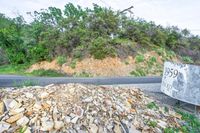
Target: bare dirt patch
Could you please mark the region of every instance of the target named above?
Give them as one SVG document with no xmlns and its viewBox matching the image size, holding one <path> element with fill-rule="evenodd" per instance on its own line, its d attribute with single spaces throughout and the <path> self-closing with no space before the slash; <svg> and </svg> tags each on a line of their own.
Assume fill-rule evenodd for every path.
<svg viewBox="0 0 200 133">
<path fill-rule="evenodd" d="M 133 57 L 129 56 L 129 57 L 125 59 L 121 59 L 117 57 L 114 58 L 108 57 L 102 60 L 99 60 L 91 58 L 86 58 L 80 61 L 77 61 L 74 69 L 70 65 L 71 59 L 67 60 L 69 61 L 61 66 L 60 66 L 56 63 L 56 59 L 51 62 L 44 61 L 33 65 L 28 69 L 28 72 L 32 72 L 34 70 L 43 69 L 47 70 L 49 69 L 58 70 L 70 75 L 72 75 L 76 73 L 80 73 L 85 72 L 93 75 L 94 76 L 127 76 L 133 69 L 135 65 L 135 62 Z"/>
<path fill-rule="evenodd" d="M 61 66 L 58 65 L 56 60 L 50 61 L 52 62 L 44 61 L 40 62 L 33 65 L 27 70 L 27 72 L 31 72 L 35 70 L 41 69 L 48 70 L 50 69 L 58 71 L 72 76 L 75 75 L 79 75 L 83 73 L 93 76 L 130 76 L 130 73 L 137 68 L 138 69 L 146 69 L 145 71 L 149 70 L 148 71 L 150 72 L 145 75 L 152 76 L 157 76 L 161 75 L 164 62 L 163 57 L 158 54 L 157 52 L 153 51 L 149 51 L 145 53 L 140 53 L 140 55 L 144 55 L 144 61 L 139 63 L 136 63 L 136 59 L 132 56 L 128 56 L 127 58 L 113 57 L 107 57 L 101 60 L 95 59 L 91 57 L 85 58 L 81 60 L 76 60 L 76 61 L 70 58 L 68 58 L 66 63 Z M 153 63 L 149 68 L 148 63 L 150 61 L 151 57 L 155 57 L 156 59 L 155 63 Z M 180 62 L 180 60 L 175 56 L 170 59 L 171 61 Z M 72 62 L 73 64 L 74 62 L 73 67 L 72 66 Z"/>
</svg>

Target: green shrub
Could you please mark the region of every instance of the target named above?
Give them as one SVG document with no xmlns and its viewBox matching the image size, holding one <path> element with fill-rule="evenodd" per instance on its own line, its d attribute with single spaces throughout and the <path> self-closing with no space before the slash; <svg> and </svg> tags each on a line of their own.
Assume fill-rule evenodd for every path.
<svg viewBox="0 0 200 133">
<path fill-rule="evenodd" d="M 57 62 L 61 67 L 65 62 L 66 64 L 66 57 L 62 56 L 58 56 L 56 60 L 57 60 Z"/>
<path fill-rule="evenodd" d="M 180 130 L 177 128 L 168 127 L 164 129 L 164 133 L 179 133 Z"/>
<path fill-rule="evenodd" d="M 165 52 L 165 48 L 159 47 L 161 48 L 156 48 L 155 51 L 161 56 L 163 56 Z"/>
<path fill-rule="evenodd" d="M 188 56 L 184 56 L 183 58 L 182 56 L 182 60 L 186 63 L 190 63 L 189 64 L 193 63 L 193 62 L 192 58 Z"/>
<path fill-rule="evenodd" d="M 148 124 L 149 126 L 155 128 L 157 126 L 157 122 L 155 121 L 149 121 Z"/>
<path fill-rule="evenodd" d="M 156 57 L 155 58 L 154 56 L 150 58 L 147 62 L 149 66 L 149 67 L 155 63 L 156 63 L 157 60 Z"/>
<path fill-rule="evenodd" d="M 90 74 L 84 71 L 80 73 L 77 73 L 73 76 L 78 77 L 92 77 Z"/>
<path fill-rule="evenodd" d="M 142 55 L 137 55 L 135 58 L 136 63 L 144 62 L 144 56 Z"/>
<path fill-rule="evenodd" d="M 31 65 L 29 64 L 22 64 L 20 65 L 6 65 L 0 66 L 0 73 L 3 74 L 25 74 L 26 69 Z"/>
<path fill-rule="evenodd" d="M 31 74 L 35 76 L 41 76 L 54 77 L 61 77 L 66 75 L 64 74 L 54 70 L 49 69 L 49 70 L 40 69 L 38 70 L 34 70 L 34 71 L 29 74 Z"/>
<path fill-rule="evenodd" d="M 49 54 L 49 52 L 47 48 L 41 44 L 40 44 L 36 45 L 36 46 L 31 48 L 29 52 L 28 57 L 30 60 L 31 61 L 36 62 L 44 60 L 49 60 L 50 59 Z"/>
<path fill-rule="evenodd" d="M 175 52 L 171 50 L 170 49 L 167 53 L 167 56 L 171 59 L 176 56 Z"/>
<path fill-rule="evenodd" d="M 150 58 L 150 62 L 154 62 L 153 63 L 157 61 L 156 56 L 155 58 L 154 56 Z"/>
<path fill-rule="evenodd" d="M 145 73 L 144 69 L 135 68 L 137 69 L 133 71 L 129 74 L 136 76 L 137 77 L 143 76 L 146 76 L 146 71 Z"/>
<path fill-rule="evenodd" d="M 194 115 L 192 114 L 186 113 L 188 112 L 177 111 L 178 113 L 182 115 L 182 120 L 186 121 L 186 123 L 183 128 L 183 125 L 181 129 L 183 132 L 183 130 L 190 133 L 199 133 L 200 131 L 200 119 Z"/>
<path fill-rule="evenodd" d="M 89 49 L 90 49 L 90 54 L 94 56 L 95 59 L 102 59 L 108 56 L 115 56 L 116 54 L 116 52 L 114 48 L 111 44 L 109 44 L 110 42 L 106 39 L 101 37 L 97 37 L 99 38 L 93 40 L 91 45 Z"/>
<path fill-rule="evenodd" d="M 158 109 L 158 107 L 155 102 L 151 102 L 147 104 L 147 108 L 152 109 Z"/>
<path fill-rule="evenodd" d="M 82 51 L 78 50 L 75 50 L 74 54 L 73 52 L 73 57 L 79 59 L 83 56 Z"/>
<path fill-rule="evenodd" d="M 70 65 L 71 68 L 74 69 L 76 68 L 76 65 L 77 59 L 73 59 Z"/>
</svg>

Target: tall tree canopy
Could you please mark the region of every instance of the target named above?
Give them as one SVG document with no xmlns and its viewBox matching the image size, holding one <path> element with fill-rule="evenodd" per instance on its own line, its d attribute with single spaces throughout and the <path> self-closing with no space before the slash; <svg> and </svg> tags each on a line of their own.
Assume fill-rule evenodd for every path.
<svg viewBox="0 0 200 133">
<path fill-rule="evenodd" d="M 47 9 L 39 11 L 35 11 L 31 16 L 33 17 L 33 22 L 29 23 L 25 22 L 22 16 L 12 19 L 7 17 L 3 14 L 0 14 L 0 48 L 3 54 L 7 57 L 9 62 L 15 64 L 20 64 L 52 59 L 58 56 L 66 54 L 73 57 L 85 56 L 83 54 L 94 56 L 96 58 L 101 59 L 107 56 L 117 56 L 116 51 L 118 45 L 122 45 L 119 40 L 128 40 L 136 43 L 142 47 L 149 47 L 156 46 L 168 48 L 174 50 L 178 48 L 186 48 L 193 51 L 200 52 L 200 38 L 191 34 L 186 28 L 182 30 L 174 26 L 165 28 L 160 25 L 157 25 L 153 22 L 148 22 L 139 18 L 130 18 L 124 13 L 120 13 L 120 11 L 114 11 L 110 8 L 101 7 L 95 4 L 91 9 L 73 5 L 72 3 L 67 3 L 63 12 L 61 9 L 54 7 L 50 7 Z"/>
</svg>

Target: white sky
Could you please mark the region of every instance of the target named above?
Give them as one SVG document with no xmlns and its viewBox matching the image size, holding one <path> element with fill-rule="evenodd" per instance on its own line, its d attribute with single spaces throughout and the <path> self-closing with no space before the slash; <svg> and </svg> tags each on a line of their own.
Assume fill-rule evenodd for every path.
<svg viewBox="0 0 200 133">
<path fill-rule="evenodd" d="M 38 11 L 43 8 L 44 9 L 49 7 L 50 6 L 58 7 L 62 9 L 64 9 L 64 5 L 69 2 L 85 7 L 91 7 L 93 2 L 94 3 L 95 3 L 102 6 L 110 6 L 115 10 L 122 10 L 129 7 L 133 5 L 135 7 L 131 10 L 134 12 L 134 16 L 142 18 L 149 21 L 153 21 L 157 24 L 160 24 L 164 26 L 173 25 L 177 26 L 180 28 L 186 28 L 190 30 L 193 34 L 197 34 L 200 35 L 200 0 L 0 0 L 0 12 L 5 14 L 10 17 L 16 17 L 18 13 L 19 14 L 21 14 L 25 17 L 26 21 L 31 19 L 26 15 L 26 12 L 32 12 L 36 10 Z"/>
</svg>

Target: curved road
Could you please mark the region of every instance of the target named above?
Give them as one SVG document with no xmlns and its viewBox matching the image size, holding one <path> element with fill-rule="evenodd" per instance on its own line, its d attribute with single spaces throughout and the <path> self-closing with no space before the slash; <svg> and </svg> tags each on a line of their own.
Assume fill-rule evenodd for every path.
<svg viewBox="0 0 200 133">
<path fill-rule="evenodd" d="M 26 84 L 41 85 L 55 84 L 74 83 L 82 83 L 89 84 L 104 85 L 129 84 L 148 84 L 161 83 L 161 77 L 94 77 L 90 78 L 74 77 L 36 77 L 26 76 L 8 75 L 0 75 L 0 87 L 13 87 L 13 86 Z"/>
</svg>

